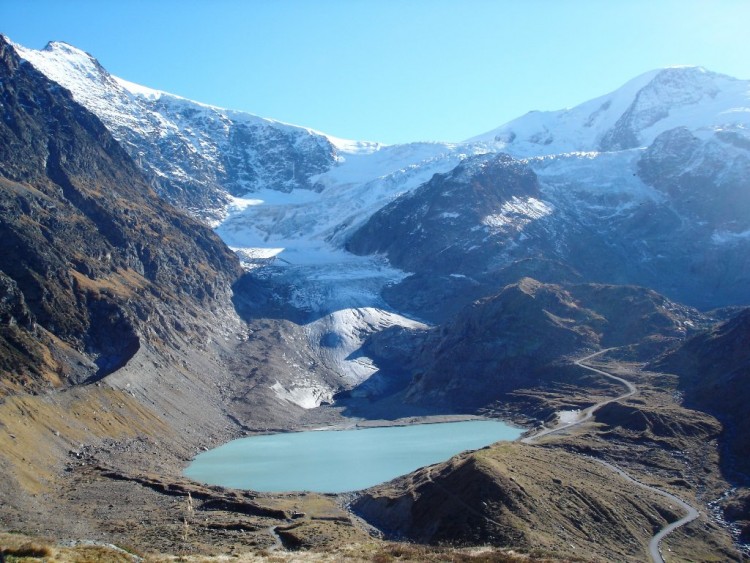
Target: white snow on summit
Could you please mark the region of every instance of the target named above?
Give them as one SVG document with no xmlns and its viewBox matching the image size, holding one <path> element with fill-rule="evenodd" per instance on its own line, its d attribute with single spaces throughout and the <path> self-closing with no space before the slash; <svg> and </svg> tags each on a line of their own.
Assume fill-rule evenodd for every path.
<svg viewBox="0 0 750 563">
<path fill-rule="evenodd" d="M 17 44 L 13 44 L 19 55 L 51 79 L 69 89 L 77 101 L 101 118 L 112 132 L 117 132 L 113 128 L 127 123 L 143 126 L 144 121 L 155 120 L 170 129 L 180 124 L 166 122 L 152 108 L 138 106 L 139 99 L 153 101 L 165 98 L 164 103 L 181 103 L 188 106 L 190 110 L 203 109 L 207 117 L 229 117 L 247 122 L 253 122 L 291 128 L 311 132 L 311 129 L 296 126 L 242 112 L 193 101 L 183 97 L 137 84 L 108 73 L 93 56 L 75 47 L 63 42 L 50 42 L 43 50 L 28 49 Z M 152 129 L 146 128 L 145 133 L 159 133 Z"/>
<path fill-rule="evenodd" d="M 115 76 L 111 76 L 117 84 L 118 84 L 124 89 L 132 94 L 141 96 L 152 99 L 157 99 L 164 95 L 169 95 L 162 91 L 157 90 L 140 85 Z"/>
<path fill-rule="evenodd" d="M 674 67 L 648 72 L 632 80 L 613 92 L 583 103 L 573 108 L 555 111 L 531 112 L 479 136 L 471 138 L 467 142 L 489 143 L 493 149 L 521 157 L 630 148 L 649 145 L 660 133 L 678 126 L 688 127 L 692 131 L 708 131 L 727 128 L 750 127 L 750 115 L 745 110 L 750 107 L 750 82 L 710 72 L 700 67 Z M 615 146 L 623 140 L 630 140 L 630 146 Z M 726 108 L 736 108 L 728 112 Z"/>
</svg>

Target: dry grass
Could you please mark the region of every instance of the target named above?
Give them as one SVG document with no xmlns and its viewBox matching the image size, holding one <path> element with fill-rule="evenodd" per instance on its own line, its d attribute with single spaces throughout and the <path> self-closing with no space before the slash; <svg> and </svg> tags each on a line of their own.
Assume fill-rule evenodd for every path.
<svg viewBox="0 0 750 563">
<path fill-rule="evenodd" d="M 7 563 L 12 563 L 39 560 L 58 563 L 130 563 L 135 559 L 131 554 L 119 549 L 103 545 L 84 545 L 72 547 L 57 546 L 52 541 L 38 538 L 31 538 L 23 534 L 13 533 L 0 533 L 0 552 Z"/>
<path fill-rule="evenodd" d="M 6 559 L 12 558 L 16 558 L 20 559 L 25 558 L 48 558 L 52 556 L 53 552 L 50 546 L 36 542 L 27 542 L 18 546 L 12 547 L 3 547 L 0 552 Z"/>
<path fill-rule="evenodd" d="M 0 459 L 6 472 L 4 477 L 28 493 L 35 494 L 45 491 L 54 479 L 56 471 L 69 450 L 94 436 L 111 437 L 120 439 L 142 435 L 166 434 L 164 423 L 148 408 L 126 393 L 121 391 L 91 386 L 50 396 L 17 395 L 6 399 L 0 406 L 0 425 L 4 430 L 0 435 L 0 451 L 4 452 Z"/>
<path fill-rule="evenodd" d="M 316 549 L 309 551 L 280 551 L 258 550 L 211 556 L 202 555 L 150 554 L 134 553 L 102 545 L 81 545 L 73 547 L 56 546 L 49 540 L 34 538 L 21 534 L 0 532 L 0 551 L 5 556 L 7 563 L 40 560 L 58 563 L 123 563 L 141 559 L 147 563 L 166 563 L 179 562 L 202 563 L 231 561 L 241 563 L 291 563 L 306 562 L 329 563 L 337 562 L 376 563 L 408 562 L 441 563 L 521 563 L 550 562 L 556 560 L 540 555 L 528 555 L 490 547 L 460 548 L 429 546 L 381 541 L 372 539 L 343 544 L 327 549 Z"/>
<path fill-rule="evenodd" d="M 199 556 L 152 555 L 145 558 L 148 563 L 167 563 L 178 562 L 203 563 L 225 561 L 235 561 L 239 563 L 336 563 L 340 562 L 363 563 L 396 563 L 400 562 L 423 563 L 550 563 L 563 560 L 540 555 L 528 555 L 490 547 L 476 548 L 457 548 L 414 545 L 371 540 L 366 542 L 344 545 L 334 549 L 323 551 L 319 550 L 295 552 L 283 551 L 270 552 L 266 551 L 239 553 L 232 556 L 223 555 L 211 557 Z M 564 562 L 577 561 L 565 558 Z"/>
<path fill-rule="evenodd" d="M 537 559 L 531 559 L 527 556 L 505 551 L 488 548 L 477 548 L 469 550 L 459 550 L 454 548 L 425 546 L 412 544 L 389 544 L 373 553 L 371 561 L 375 563 L 386 563 L 411 561 L 415 562 L 478 563 L 514 563 L 534 561 L 540 561 Z"/>
<path fill-rule="evenodd" d="M 132 269 L 123 269 L 116 272 L 105 278 L 92 279 L 85 275 L 75 270 L 70 270 L 70 273 L 74 278 L 79 287 L 88 291 L 95 293 L 109 293 L 121 298 L 127 298 L 132 297 L 135 290 L 139 290 L 147 286 L 150 282 Z"/>
</svg>

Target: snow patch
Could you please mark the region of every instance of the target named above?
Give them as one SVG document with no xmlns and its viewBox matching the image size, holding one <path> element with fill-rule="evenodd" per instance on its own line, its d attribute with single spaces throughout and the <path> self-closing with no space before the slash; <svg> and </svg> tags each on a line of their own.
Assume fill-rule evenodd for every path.
<svg viewBox="0 0 750 563">
<path fill-rule="evenodd" d="M 240 261 L 240 264 L 245 271 L 250 271 L 256 269 L 269 263 L 279 254 L 285 249 L 281 248 L 244 248 L 230 247 L 237 255 Z"/>
<path fill-rule="evenodd" d="M 505 202 L 498 213 L 486 216 L 482 220 L 482 224 L 494 229 L 503 229 L 512 228 L 516 230 L 521 230 L 528 224 L 534 221 L 551 214 L 555 210 L 551 205 L 535 198 L 531 197 L 524 199 L 514 196 L 510 200 Z"/>
<path fill-rule="evenodd" d="M 154 100 L 161 98 L 164 95 L 170 95 L 165 92 L 140 85 L 115 76 L 113 76 L 114 81 L 127 91 L 133 94 Z"/>
</svg>

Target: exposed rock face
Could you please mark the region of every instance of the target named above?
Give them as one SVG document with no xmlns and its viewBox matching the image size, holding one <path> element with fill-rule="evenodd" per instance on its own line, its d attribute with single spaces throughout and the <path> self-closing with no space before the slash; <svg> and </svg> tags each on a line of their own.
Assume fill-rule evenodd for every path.
<svg viewBox="0 0 750 563">
<path fill-rule="evenodd" d="M 666 231 L 660 234 L 659 246 L 672 257 L 672 265 L 676 270 L 690 275 L 690 280 L 676 287 L 682 296 L 691 291 L 703 293 L 703 301 L 707 304 L 747 304 L 750 300 L 746 291 L 750 284 L 750 265 L 745 258 L 750 250 L 750 147 L 746 137 L 730 131 L 716 133 L 707 138 L 698 138 L 684 128 L 677 128 L 661 134 L 644 153 L 638 164 L 638 175 L 666 196 L 679 222 L 668 241 Z"/>
<path fill-rule="evenodd" d="M 200 308 L 218 310 L 229 304 L 231 282 L 241 273 L 236 257 L 211 232 L 158 198 L 137 167 L 98 119 L 74 101 L 69 92 L 49 80 L 18 56 L 13 47 L 0 37 L 0 138 L 0 283 L 3 290 L 2 303 L 4 365 L 9 371 L 2 394 L 22 383 L 32 390 L 46 384 L 73 383 L 102 377 L 121 366 L 137 351 L 141 337 L 162 344 L 179 325 L 184 331 L 191 322 L 186 319 Z"/>
</svg>

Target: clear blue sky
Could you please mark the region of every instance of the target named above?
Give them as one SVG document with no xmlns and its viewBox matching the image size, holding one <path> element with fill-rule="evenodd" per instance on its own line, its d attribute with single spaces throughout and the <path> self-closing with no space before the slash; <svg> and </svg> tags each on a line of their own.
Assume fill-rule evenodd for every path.
<svg viewBox="0 0 750 563">
<path fill-rule="evenodd" d="M 19 43 L 39 50 L 50 40 L 63 40 L 91 53 L 112 73 L 128 80 L 214 105 L 237 109 L 320 130 L 339 137 L 374 140 L 390 143 L 423 140 L 458 141 L 489 130 L 528 111 L 565 108 L 613 90 L 634 76 L 655 68 L 678 64 L 694 64 L 741 78 L 750 78 L 750 1 L 744 0 L 399 0 L 125 0 L 0 0 L 0 31 Z"/>
</svg>

